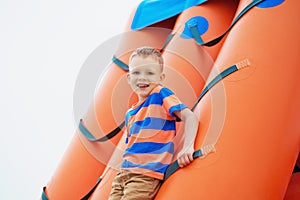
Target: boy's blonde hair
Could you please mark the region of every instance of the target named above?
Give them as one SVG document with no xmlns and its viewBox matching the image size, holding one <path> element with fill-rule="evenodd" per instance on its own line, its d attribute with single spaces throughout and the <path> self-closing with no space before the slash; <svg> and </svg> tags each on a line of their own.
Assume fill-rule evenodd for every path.
<svg viewBox="0 0 300 200">
<path fill-rule="evenodd" d="M 134 56 L 141 56 L 145 58 L 149 56 L 151 56 L 156 60 L 157 60 L 160 65 L 161 65 L 161 66 L 163 70 L 163 67 L 164 63 L 163 58 L 160 52 L 154 48 L 153 47 L 143 46 L 145 47 L 141 47 L 135 50 L 131 55 L 129 60 L 131 61 Z"/>
</svg>

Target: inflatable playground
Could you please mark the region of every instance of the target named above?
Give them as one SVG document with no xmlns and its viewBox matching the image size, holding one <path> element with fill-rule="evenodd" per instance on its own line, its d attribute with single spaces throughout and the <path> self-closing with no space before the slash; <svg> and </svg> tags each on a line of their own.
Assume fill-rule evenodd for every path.
<svg viewBox="0 0 300 200">
<path fill-rule="evenodd" d="M 297 21 L 300 17 L 300 2 L 295 0 L 179 0 L 143 0 L 133 11 L 128 21 L 127 27 L 109 66 L 85 115 L 81 117 L 78 128 L 64 156 L 52 177 L 42 191 L 41 200 L 89 199 L 94 200 L 107 199 L 111 189 L 111 183 L 117 172 L 115 165 L 121 159 L 120 154 L 124 141 L 123 127 L 126 110 L 137 100 L 126 81 L 129 56 L 137 48 L 143 46 L 151 46 L 161 50 L 164 58 L 167 77 L 164 84 L 173 90 L 179 98 L 197 114 L 199 119 L 199 127 L 195 146 L 194 161 L 187 167 L 179 168 L 175 160 L 167 169 L 164 182 L 155 199 L 160 200 L 204 199 L 215 200 L 225 199 L 274 200 L 278 199 L 293 200 L 300 200 L 300 161 L 299 157 L 300 143 L 300 83 L 298 77 L 300 73 L 300 27 Z M 202 159 L 200 148 L 206 144 L 215 144 L 216 151 Z M 177 146 L 181 147 L 179 137 Z"/>
</svg>

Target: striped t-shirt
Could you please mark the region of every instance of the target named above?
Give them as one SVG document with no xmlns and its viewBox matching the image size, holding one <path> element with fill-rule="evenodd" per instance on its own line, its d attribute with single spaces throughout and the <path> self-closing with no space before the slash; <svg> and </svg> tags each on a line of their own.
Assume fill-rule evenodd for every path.
<svg viewBox="0 0 300 200">
<path fill-rule="evenodd" d="M 134 173 L 142 174 L 159 179 L 163 179 L 166 170 L 168 166 L 172 161 L 174 153 L 174 145 L 173 141 L 176 131 L 176 117 L 172 112 L 182 110 L 187 107 L 179 101 L 180 100 L 175 96 L 173 92 L 166 88 L 159 85 L 153 89 L 145 101 L 132 106 L 132 108 L 127 111 L 125 121 L 127 136 L 126 142 L 127 146 L 123 158 L 123 162 L 121 168 L 129 170 Z"/>
</svg>

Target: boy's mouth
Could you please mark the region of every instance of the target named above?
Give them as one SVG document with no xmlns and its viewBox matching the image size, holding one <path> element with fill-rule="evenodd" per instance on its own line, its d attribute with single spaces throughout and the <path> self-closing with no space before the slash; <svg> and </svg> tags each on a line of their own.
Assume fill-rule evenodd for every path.
<svg viewBox="0 0 300 200">
<path fill-rule="evenodd" d="M 138 83 L 140 84 L 137 84 L 137 87 L 141 89 L 145 89 L 145 88 L 149 87 L 149 84 L 142 83 Z"/>
</svg>

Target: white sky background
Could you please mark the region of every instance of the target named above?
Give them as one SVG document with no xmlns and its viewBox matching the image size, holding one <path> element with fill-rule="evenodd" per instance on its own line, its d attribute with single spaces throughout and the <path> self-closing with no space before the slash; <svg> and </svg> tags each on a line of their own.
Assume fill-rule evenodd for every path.
<svg viewBox="0 0 300 200">
<path fill-rule="evenodd" d="M 1 137 L 0 144 L 0 199 L 19 199 L 30 200 L 39 198 L 43 187 L 49 181 L 72 138 L 77 125 L 73 119 L 73 91 L 78 73 L 82 65 L 92 51 L 104 42 L 114 36 L 123 32 L 131 11 L 140 0 L 119 0 L 109 1 L 91 0 L 87 1 L 71 0 L 0 0 L 0 89 L 1 93 L 0 104 Z"/>
</svg>

